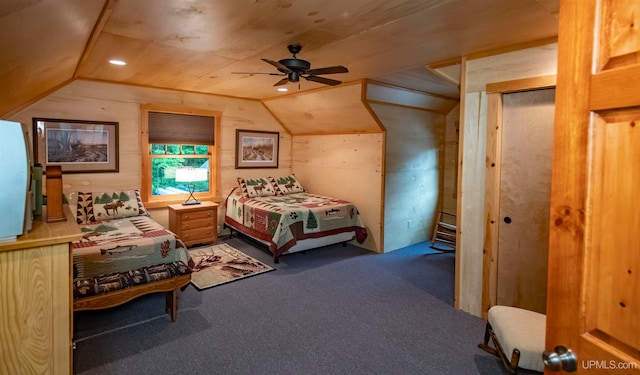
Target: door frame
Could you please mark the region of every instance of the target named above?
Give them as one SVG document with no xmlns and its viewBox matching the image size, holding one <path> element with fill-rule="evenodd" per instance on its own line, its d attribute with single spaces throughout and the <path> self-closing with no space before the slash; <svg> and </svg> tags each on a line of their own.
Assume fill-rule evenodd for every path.
<svg viewBox="0 0 640 375">
<path fill-rule="evenodd" d="M 556 74 L 537 77 L 492 83 L 486 84 L 487 102 L 487 129 L 486 146 L 484 218 L 483 264 L 482 281 L 482 317 L 486 319 L 489 308 L 495 305 L 497 300 L 497 270 L 499 229 L 499 211 L 501 174 L 502 131 L 503 95 L 511 93 L 556 88 Z"/>
</svg>

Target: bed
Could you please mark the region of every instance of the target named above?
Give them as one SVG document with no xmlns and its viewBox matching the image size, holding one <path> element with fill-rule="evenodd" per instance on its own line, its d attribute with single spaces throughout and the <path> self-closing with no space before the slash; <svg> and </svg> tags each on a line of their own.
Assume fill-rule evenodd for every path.
<svg viewBox="0 0 640 375">
<path fill-rule="evenodd" d="M 363 243 L 368 235 L 355 204 L 344 200 L 306 192 L 294 175 L 277 178 L 269 177 L 250 179 L 238 178 L 239 186 L 233 189 L 226 199 L 225 226 L 231 230 L 231 236 L 236 231 L 257 240 L 268 247 L 276 264 L 281 255 L 287 254 L 351 240 L 355 238 L 359 243 Z"/>
<path fill-rule="evenodd" d="M 142 203 L 138 190 L 113 192 L 72 192 L 67 195 L 67 201 L 83 235 L 82 239 L 71 243 L 73 267 L 73 284 L 74 310 L 97 309 L 115 306 L 142 295 L 154 292 L 167 292 L 167 309 L 174 321 L 177 308 L 176 301 L 178 290 L 190 281 L 190 257 L 186 247 L 175 235 L 153 219 L 148 213 Z"/>
</svg>

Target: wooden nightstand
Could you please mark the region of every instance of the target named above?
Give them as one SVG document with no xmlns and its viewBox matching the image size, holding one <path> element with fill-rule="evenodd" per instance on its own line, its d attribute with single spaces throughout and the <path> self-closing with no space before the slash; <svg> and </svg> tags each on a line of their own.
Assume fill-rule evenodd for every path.
<svg viewBox="0 0 640 375">
<path fill-rule="evenodd" d="M 217 210 L 218 204 L 208 201 L 203 201 L 199 204 L 193 205 L 172 204 L 168 206 L 169 212 L 169 230 L 173 232 L 184 242 L 187 247 L 197 244 L 206 243 L 217 244 Z"/>
</svg>

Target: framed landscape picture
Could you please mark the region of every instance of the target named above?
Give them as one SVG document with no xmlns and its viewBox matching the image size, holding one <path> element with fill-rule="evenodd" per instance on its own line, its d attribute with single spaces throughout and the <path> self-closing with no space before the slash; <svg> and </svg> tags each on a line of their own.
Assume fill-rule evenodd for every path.
<svg viewBox="0 0 640 375">
<path fill-rule="evenodd" d="M 261 131 L 239 130 L 236 130 L 236 169 L 245 168 L 278 168 L 279 139 L 279 132 L 273 132 Z"/>
<path fill-rule="evenodd" d="M 85 173 L 108 172 L 118 172 L 119 168 L 118 159 L 118 122 L 110 122 L 33 118 L 33 146 L 34 160 L 45 168 L 52 165 L 60 165 L 63 173 Z"/>
</svg>

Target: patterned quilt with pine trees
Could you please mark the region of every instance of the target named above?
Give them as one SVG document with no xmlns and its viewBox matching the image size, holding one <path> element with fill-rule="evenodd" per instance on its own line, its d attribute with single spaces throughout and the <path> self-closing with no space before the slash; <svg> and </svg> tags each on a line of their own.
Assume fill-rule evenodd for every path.
<svg viewBox="0 0 640 375">
<path fill-rule="evenodd" d="M 243 197 L 239 189 L 235 189 L 227 199 L 227 217 L 249 229 L 249 234 L 266 241 L 270 242 L 270 249 L 274 256 L 279 256 L 295 244 L 297 240 L 320 237 L 345 232 L 355 231 L 357 240 L 360 244 L 366 239 L 367 233 L 356 206 L 350 202 L 343 200 L 304 192 L 289 194 L 282 196 L 267 196 L 248 198 Z"/>
</svg>

